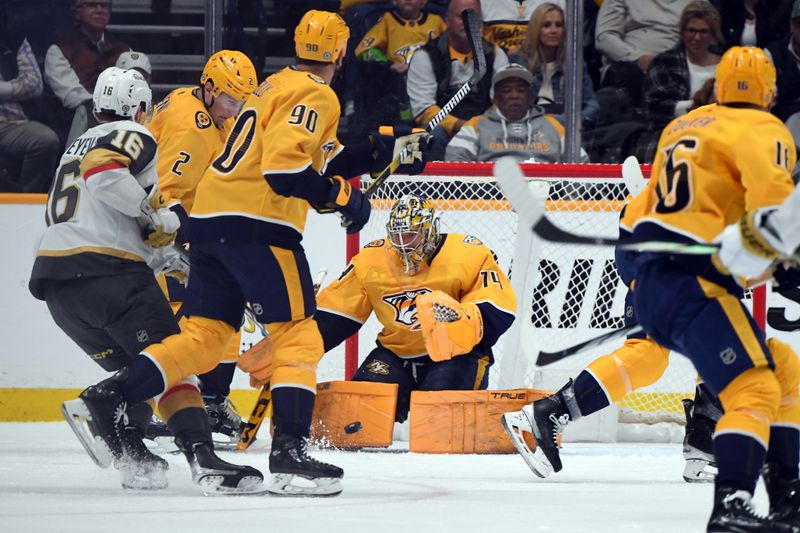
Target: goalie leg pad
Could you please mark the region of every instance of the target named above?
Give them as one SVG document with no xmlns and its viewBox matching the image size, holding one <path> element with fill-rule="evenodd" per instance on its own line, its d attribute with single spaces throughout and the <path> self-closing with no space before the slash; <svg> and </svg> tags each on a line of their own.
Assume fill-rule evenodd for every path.
<svg viewBox="0 0 800 533">
<path fill-rule="evenodd" d="M 431 359 L 435 361 L 441 361 L 470 352 L 483 337 L 483 320 L 479 309 L 476 304 L 462 304 L 442 291 L 437 290 L 416 297 L 416 302 L 419 320 L 425 341 L 426 349 Z"/>
<path fill-rule="evenodd" d="M 335 447 L 351 448 L 364 447 L 386 447 L 391 445 L 396 409 L 398 388 L 397 384 L 346 381 L 321 382 L 317 387 L 317 394 L 312 421 L 311 432 L 312 440 Z"/>
<path fill-rule="evenodd" d="M 353 376 L 352 382 L 364 382 L 398 384 L 395 421 L 402 423 L 408 418 L 411 392 L 416 388 L 416 381 L 413 374 L 413 360 L 404 360 L 385 348 L 379 346 L 370 353 Z M 418 372 L 421 367 L 417 366 Z"/>
<path fill-rule="evenodd" d="M 516 445 L 507 437 L 503 427 L 498 422 L 507 411 L 520 411 L 525 404 L 546 396 L 551 392 L 528 389 L 508 390 L 456 391 L 414 391 L 411 402 L 410 451 L 422 453 L 513 453 Z M 530 450 L 536 448 L 529 427 L 525 439 Z"/>
</svg>

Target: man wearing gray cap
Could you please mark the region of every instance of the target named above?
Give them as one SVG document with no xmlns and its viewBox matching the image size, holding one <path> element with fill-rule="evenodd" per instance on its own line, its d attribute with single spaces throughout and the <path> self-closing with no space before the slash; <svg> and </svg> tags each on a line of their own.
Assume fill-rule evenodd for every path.
<svg viewBox="0 0 800 533">
<path fill-rule="evenodd" d="M 542 108 L 531 104 L 532 98 L 530 88 L 534 78 L 529 70 L 521 65 L 512 63 L 496 73 L 491 81 L 494 90 L 493 105 L 484 114 L 474 117 L 467 122 L 448 144 L 445 155 L 445 161 L 491 161 L 503 156 L 511 156 L 523 161 L 547 163 L 562 163 L 564 143 L 564 128 L 553 116 L 545 114 Z M 588 161 L 585 152 L 582 159 Z"/>
</svg>

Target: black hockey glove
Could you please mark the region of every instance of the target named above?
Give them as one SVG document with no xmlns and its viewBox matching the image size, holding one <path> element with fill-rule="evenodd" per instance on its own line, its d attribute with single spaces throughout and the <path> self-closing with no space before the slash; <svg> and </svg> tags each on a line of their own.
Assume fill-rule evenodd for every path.
<svg viewBox="0 0 800 533">
<path fill-rule="evenodd" d="M 364 197 L 360 190 L 351 186 L 352 185 L 340 176 L 328 177 L 332 184 L 329 197 L 330 206 L 342 214 L 346 228 L 346 232 L 350 234 L 358 232 L 369 220 L 371 209 L 371 204 L 368 199 Z"/>
</svg>

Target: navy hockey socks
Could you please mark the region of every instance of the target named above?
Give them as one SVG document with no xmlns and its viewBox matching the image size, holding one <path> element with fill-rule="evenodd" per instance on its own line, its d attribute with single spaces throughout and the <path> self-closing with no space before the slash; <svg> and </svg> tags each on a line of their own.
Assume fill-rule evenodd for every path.
<svg viewBox="0 0 800 533">
<path fill-rule="evenodd" d="M 760 443 L 754 439 L 741 434 L 725 433 L 714 437 L 714 448 L 718 469 L 718 474 L 716 478 L 716 486 L 740 489 L 753 494 L 767 452 Z"/>
<path fill-rule="evenodd" d="M 272 388 L 273 420 L 276 435 L 288 434 L 297 437 L 308 437 L 313 411 L 315 399 L 315 394 L 307 390 L 296 387 L 287 386 Z"/>
<path fill-rule="evenodd" d="M 579 408 L 582 415 L 586 416 L 598 411 L 610 405 L 609 401 L 603 389 L 593 375 L 584 369 L 575 379 L 573 385 L 575 400 Z"/>
</svg>

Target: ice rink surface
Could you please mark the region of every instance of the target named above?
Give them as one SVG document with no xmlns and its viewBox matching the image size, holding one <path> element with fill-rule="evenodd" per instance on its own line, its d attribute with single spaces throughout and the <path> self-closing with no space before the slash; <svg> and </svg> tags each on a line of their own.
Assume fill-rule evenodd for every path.
<svg viewBox="0 0 800 533">
<path fill-rule="evenodd" d="M 545 481 L 535 478 L 518 455 L 427 455 L 407 453 L 312 451 L 315 456 L 345 468 L 344 493 L 334 498 L 280 498 L 264 496 L 205 497 L 191 484 L 188 466 L 182 456 L 168 455 L 170 486 L 166 491 L 147 493 L 124 491 L 119 485 L 116 471 L 98 469 L 90 460 L 65 423 L 0 424 L 0 533 L 76 532 L 135 533 L 218 533 L 229 532 L 344 533 L 493 532 L 681 533 L 702 532 L 711 508 L 712 488 L 711 484 L 686 484 L 681 477 L 683 466 L 679 445 L 569 444 L 562 451 L 564 470 Z M 250 464 L 267 473 L 267 451 L 262 449 L 242 454 L 223 452 L 225 460 Z M 760 485 L 755 498 L 758 509 L 764 511 L 767 497 Z"/>
</svg>

